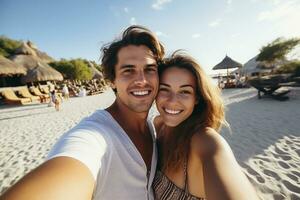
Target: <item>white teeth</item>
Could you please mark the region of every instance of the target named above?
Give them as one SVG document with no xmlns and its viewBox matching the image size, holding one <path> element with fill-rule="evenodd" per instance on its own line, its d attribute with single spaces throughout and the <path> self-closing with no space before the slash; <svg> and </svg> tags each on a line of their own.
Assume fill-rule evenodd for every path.
<svg viewBox="0 0 300 200">
<path fill-rule="evenodd" d="M 140 96 L 141 96 L 149 94 L 149 91 L 137 91 L 132 93 L 135 95 Z"/>
<path fill-rule="evenodd" d="M 165 113 L 166 112 L 169 114 L 177 114 L 181 112 L 182 111 L 176 110 L 165 109 Z"/>
</svg>

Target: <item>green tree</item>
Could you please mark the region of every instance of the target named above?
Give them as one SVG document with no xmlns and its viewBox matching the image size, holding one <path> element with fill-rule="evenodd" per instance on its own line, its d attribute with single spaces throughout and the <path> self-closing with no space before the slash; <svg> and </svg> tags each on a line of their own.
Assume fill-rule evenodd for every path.
<svg viewBox="0 0 300 200">
<path fill-rule="evenodd" d="M 286 55 L 292 50 L 299 44 L 300 44 L 300 40 L 299 38 L 285 39 L 281 38 L 277 38 L 277 39 L 270 43 L 266 46 L 263 46 L 260 50 L 260 52 L 256 60 L 264 62 L 268 64 L 273 64 L 275 61 L 280 60 L 284 60 L 286 59 Z"/>
<path fill-rule="evenodd" d="M 287 63 L 282 66 L 276 70 L 276 73 L 292 73 L 294 77 L 295 76 L 300 76 L 300 61 L 294 61 Z"/>
<path fill-rule="evenodd" d="M 12 55 L 13 55 L 16 50 L 16 49 L 20 47 L 22 43 L 21 41 L 14 40 L 4 36 L 0 36 L 0 55 L 3 55 L 4 57 L 8 57 Z"/>
<path fill-rule="evenodd" d="M 92 78 L 92 72 L 89 68 L 85 61 L 82 59 L 73 59 L 75 60 L 71 60 L 72 65 L 73 63 L 74 69 L 74 73 L 75 79 L 80 80 L 91 80 Z"/>
<path fill-rule="evenodd" d="M 85 61 L 82 59 L 77 59 L 67 60 L 63 59 L 57 62 L 51 62 L 50 65 L 51 66 L 58 71 L 61 72 L 66 79 L 79 80 L 90 80 L 92 77 L 92 73 Z"/>
<path fill-rule="evenodd" d="M 70 61 L 63 59 L 59 61 L 55 61 L 48 64 L 58 71 L 63 75 L 65 79 L 75 79 L 74 68 L 73 64 Z"/>
</svg>

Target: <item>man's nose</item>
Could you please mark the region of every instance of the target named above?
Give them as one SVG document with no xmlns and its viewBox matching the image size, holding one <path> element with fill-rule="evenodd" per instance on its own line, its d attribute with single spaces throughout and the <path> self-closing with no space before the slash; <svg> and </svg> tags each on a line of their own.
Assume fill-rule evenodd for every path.
<svg viewBox="0 0 300 200">
<path fill-rule="evenodd" d="M 136 84 L 142 85 L 147 83 L 147 80 L 145 75 L 143 71 L 138 73 L 136 78 L 135 81 Z"/>
</svg>

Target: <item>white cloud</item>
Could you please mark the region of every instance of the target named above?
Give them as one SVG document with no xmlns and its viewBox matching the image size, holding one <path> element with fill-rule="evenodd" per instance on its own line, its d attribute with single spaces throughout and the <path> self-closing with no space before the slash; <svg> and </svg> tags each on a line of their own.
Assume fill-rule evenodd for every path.
<svg viewBox="0 0 300 200">
<path fill-rule="evenodd" d="M 131 17 L 130 22 L 131 25 L 136 25 L 137 24 L 136 19 L 135 17 Z"/>
<path fill-rule="evenodd" d="M 258 14 L 257 19 L 257 20 L 261 22 L 264 21 L 273 23 L 279 26 L 281 30 L 282 33 L 289 36 L 299 36 L 300 34 L 300 11 L 299 13 L 300 7 L 300 2 L 292 0 L 288 1 L 279 1 L 273 0 L 273 8 L 269 10 L 264 11 Z"/>
<path fill-rule="evenodd" d="M 210 23 L 209 24 L 210 27 L 215 27 L 219 26 L 222 21 L 222 19 L 217 19 L 215 20 Z"/>
<path fill-rule="evenodd" d="M 168 35 L 160 31 L 157 31 L 155 32 L 158 37 L 168 37 Z"/>
<path fill-rule="evenodd" d="M 227 0 L 226 4 L 227 2 L 227 5 L 231 5 L 232 4 L 232 0 Z"/>
<path fill-rule="evenodd" d="M 129 13 L 129 8 L 128 7 L 124 7 L 124 11 L 125 13 Z"/>
<path fill-rule="evenodd" d="M 152 8 L 156 10 L 161 10 L 166 3 L 169 3 L 173 1 L 171 0 L 157 0 L 152 4 Z"/>
<path fill-rule="evenodd" d="M 232 34 L 231 37 L 234 38 L 241 36 L 240 35 L 240 33 L 234 33 L 236 34 Z"/>
<path fill-rule="evenodd" d="M 196 39 L 202 36 L 200 35 L 202 34 L 196 33 L 192 35 L 192 38 Z"/>
</svg>

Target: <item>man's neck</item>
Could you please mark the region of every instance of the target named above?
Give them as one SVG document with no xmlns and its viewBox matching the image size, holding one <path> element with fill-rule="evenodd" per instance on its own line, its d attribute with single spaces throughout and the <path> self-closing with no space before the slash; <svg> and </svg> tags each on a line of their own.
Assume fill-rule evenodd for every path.
<svg viewBox="0 0 300 200">
<path fill-rule="evenodd" d="M 148 114 L 148 112 L 136 113 L 138 112 L 133 111 L 127 107 L 123 105 L 119 105 L 123 103 L 116 101 L 111 105 L 111 106 L 106 109 L 121 126 L 124 130 L 136 130 L 133 132 L 145 132 L 147 128 L 147 121 L 146 121 Z"/>
</svg>

